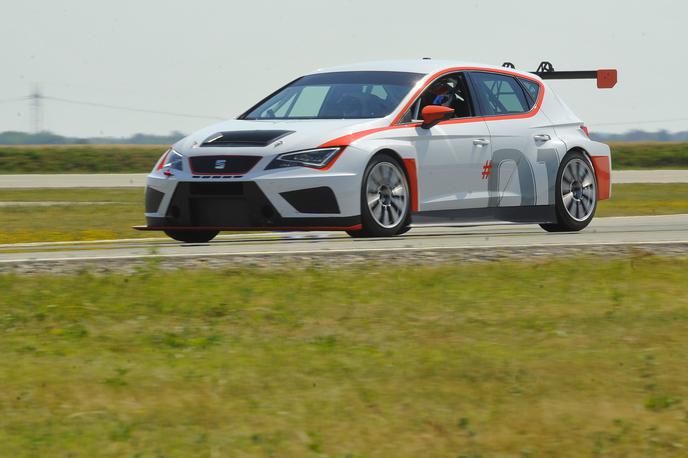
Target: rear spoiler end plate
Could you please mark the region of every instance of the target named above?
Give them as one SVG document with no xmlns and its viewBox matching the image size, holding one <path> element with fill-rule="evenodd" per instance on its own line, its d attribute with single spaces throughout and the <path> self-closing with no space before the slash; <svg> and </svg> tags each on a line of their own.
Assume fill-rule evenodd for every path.
<svg viewBox="0 0 688 458">
<path fill-rule="evenodd" d="M 602 89 L 613 88 L 617 82 L 617 69 L 604 69 L 580 71 L 555 71 L 553 65 L 547 61 L 541 62 L 536 71 L 529 72 L 538 76 L 543 79 L 556 79 L 560 80 L 565 79 L 595 79 L 597 83 L 597 87 Z M 510 62 L 506 62 L 501 66 L 515 69 L 515 65 Z"/>
</svg>

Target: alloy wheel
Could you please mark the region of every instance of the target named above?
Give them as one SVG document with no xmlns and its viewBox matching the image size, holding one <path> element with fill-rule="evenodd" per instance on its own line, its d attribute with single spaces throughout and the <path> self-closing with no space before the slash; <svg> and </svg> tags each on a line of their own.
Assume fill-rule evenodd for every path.
<svg viewBox="0 0 688 458">
<path fill-rule="evenodd" d="M 368 175 L 366 186 L 366 192 L 367 204 L 371 215 L 379 225 L 385 228 L 391 228 L 396 226 L 406 218 L 408 193 L 406 180 L 402 171 L 394 164 L 387 162 L 380 162 L 374 166 Z"/>
<path fill-rule="evenodd" d="M 593 173 L 588 163 L 581 159 L 577 158 L 567 162 L 561 178 L 561 190 L 563 206 L 570 217 L 577 221 L 584 221 L 591 216 L 595 208 L 596 196 L 595 182 Z"/>
</svg>

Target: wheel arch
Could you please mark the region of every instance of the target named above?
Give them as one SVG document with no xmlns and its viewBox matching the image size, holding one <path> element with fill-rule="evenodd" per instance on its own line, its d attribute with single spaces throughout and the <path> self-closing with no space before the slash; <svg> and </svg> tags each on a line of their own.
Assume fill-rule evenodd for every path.
<svg viewBox="0 0 688 458">
<path fill-rule="evenodd" d="M 584 155 L 594 170 L 595 168 L 590 154 L 587 150 L 580 146 L 576 146 L 569 148 L 566 153 L 566 155 L 572 152 L 578 152 Z M 563 157 L 562 159 L 561 163 L 563 161 Z"/>
<path fill-rule="evenodd" d="M 393 157 L 400 165 L 404 166 L 403 158 L 401 156 L 398 152 L 393 149 L 389 147 L 383 147 L 376 151 L 371 155 L 370 160 L 374 159 L 373 158 L 382 154 L 387 154 Z"/>
<path fill-rule="evenodd" d="M 398 152 L 391 148 L 387 147 L 383 147 L 375 152 L 371 157 L 370 160 L 381 154 L 387 154 L 394 158 L 402 168 L 406 176 L 409 186 L 409 192 L 411 203 L 411 212 L 419 212 L 418 178 L 416 158 L 403 158 Z"/>
<path fill-rule="evenodd" d="M 571 152 L 579 152 L 585 157 L 592 168 L 596 180 L 597 192 L 597 201 L 604 200 L 611 198 L 611 164 L 609 156 L 594 156 L 581 146 L 574 146 L 567 150 L 567 155 Z"/>
</svg>

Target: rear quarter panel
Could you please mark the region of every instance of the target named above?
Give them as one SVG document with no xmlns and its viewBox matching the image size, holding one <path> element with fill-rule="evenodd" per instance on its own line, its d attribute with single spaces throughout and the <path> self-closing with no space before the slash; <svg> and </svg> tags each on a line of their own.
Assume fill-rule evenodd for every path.
<svg viewBox="0 0 688 458">
<path fill-rule="evenodd" d="M 589 158 L 593 166 L 597 181 L 597 188 L 598 200 L 603 200 L 611 197 L 611 172 L 612 168 L 611 151 L 608 145 L 591 140 L 581 129 L 583 122 L 549 86 L 545 85 L 546 93 L 543 103 L 542 110 L 550 120 L 558 138 L 564 143 L 567 152 L 575 149 L 580 150 Z"/>
<path fill-rule="evenodd" d="M 578 125 L 557 128 L 557 133 L 559 137 L 564 143 L 567 151 L 576 150 L 581 150 L 589 159 L 593 166 L 597 182 L 597 193 L 598 200 L 604 200 L 611 197 L 611 178 L 612 164 L 611 151 L 610 147 L 606 144 L 594 141 L 588 138 L 583 132 Z"/>
</svg>

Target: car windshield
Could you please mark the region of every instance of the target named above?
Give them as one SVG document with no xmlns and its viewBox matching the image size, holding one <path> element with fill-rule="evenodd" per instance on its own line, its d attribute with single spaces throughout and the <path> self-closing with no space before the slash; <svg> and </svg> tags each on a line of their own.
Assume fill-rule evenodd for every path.
<svg viewBox="0 0 688 458">
<path fill-rule="evenodd" d="M 354 72 L 339 72 L 315 74 L 302 77 L 281 89 L 264 100 L 240 117 L 240 119 L 349 119 L 380 118 L 388 115 L 394 110 L 423 75 L 415 73 L 379 71 L 356 71 Z"/>
</svg>

